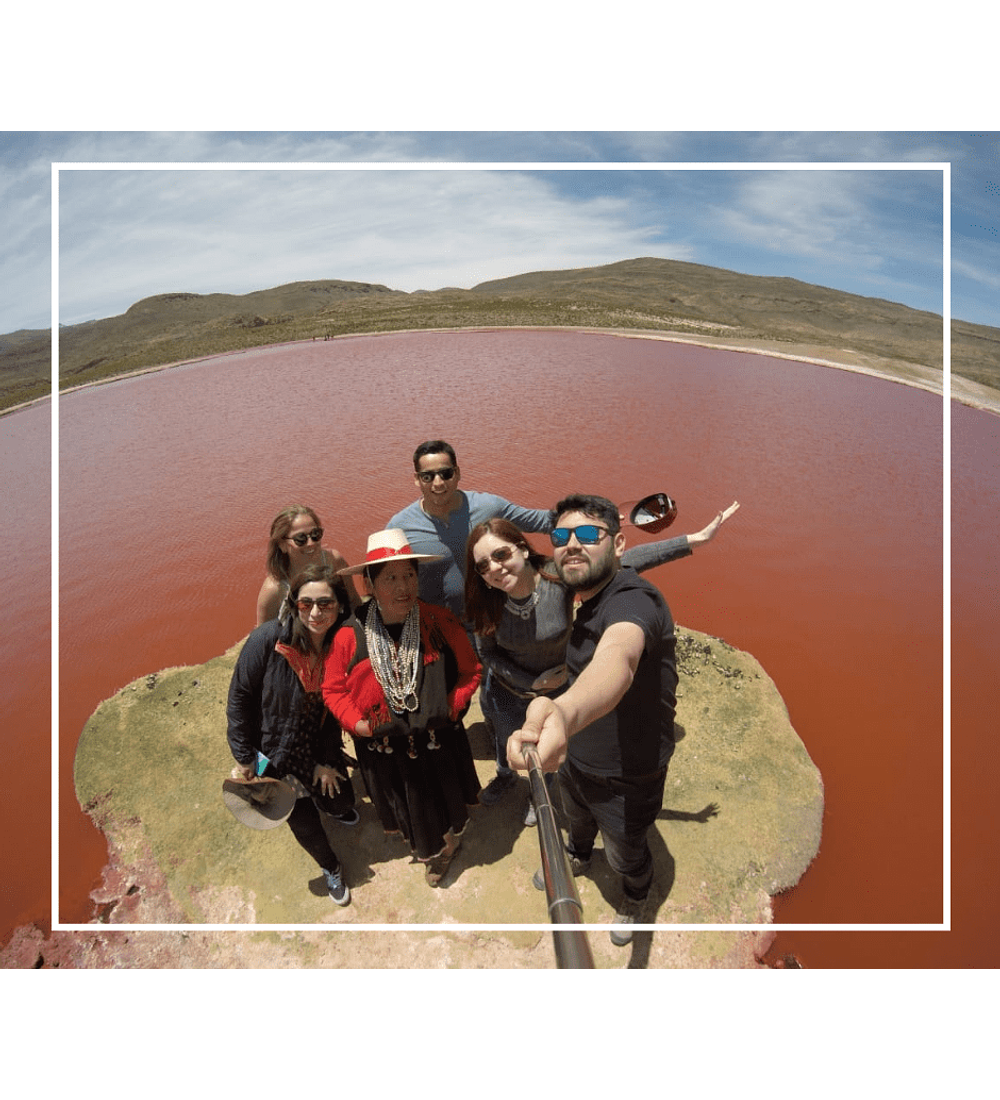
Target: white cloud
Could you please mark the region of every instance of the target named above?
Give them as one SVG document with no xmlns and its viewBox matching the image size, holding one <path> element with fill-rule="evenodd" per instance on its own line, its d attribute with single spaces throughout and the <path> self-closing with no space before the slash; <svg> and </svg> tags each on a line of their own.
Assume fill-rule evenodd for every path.
<svg viewBox="0 0 1000 1100">
<path fill-rule="evenodd" d="M 862 263 L 867 267 L 876 268 L 881 264 L 880 255 L 871 249 L 871 236 L 864 231 L 868 218 L 863 194 L 866 180 L 854 173 L 818 171 L 760 173 L 747 177 L 730 205 L 715 208 L 719 222 L 733 239 L 769 248 L 784 254 Z"/>
<path fill-rule="evenodd" d="M 653 230 L 631 225 L 628 198 L 601 195 L 575 200 L 557 192 L 544 178 L 514 171 L 255 171 L 234 170 L 63 172 L 60 188 L 60 262 L 61 318 L 65 323 L 119 313 L 141 297 L 166 291 L 239 293 L 303 279 L 338 278 L 375 282 L 408 291 L 452 285 L 463 286 L 528 270 L 601 264 L 648 252 Z"/>
<path fill-rule="evenodd" d="M 241 292 L 299 279 L 335 277 L 386 283 L 404 290 L 461 285 L 535 269 L 595 265 L 643 254 L 668 256 L 756 273 L 779 274 L 932 309 L 939 277 L 929 264 L 941 218 L 917 189 L 898 191 L 898 175 L 852 172 L 708 173 L 682 181 L 677 173 L 618 173 L 587 190 L 562 178 L 504 173 L 500 182 L 468 171 L 445 183 L 428 176 L 390 185 L 390 173 L 366 176 L 363 183 L 273 180 L 253 188 L 216 178 L 166 187 L 162 177 L 104 173 L 102 196 L 66 183 L 61 202 L 63 320 L 118 313 L 140 297 L 172 290 Z M 801 132 L 478 132 L 230 133 L 198 132 L 0 133 L 0 281 L 0 332 L 49 324 L 50 162 L 231 163 L 482 161 L 756 161 L 949 160 L 953 163 L 954 255 L 987 273 L 994 243 L 970 238 L 968 226 L 983 225 L 995 196 L 984 191 L 993 141 L 962 134 Z M 986 324 L 996 320 L 995 296 L 987 278 L 961 283 L 962 302 L 954 306 Z"/>
</svg>

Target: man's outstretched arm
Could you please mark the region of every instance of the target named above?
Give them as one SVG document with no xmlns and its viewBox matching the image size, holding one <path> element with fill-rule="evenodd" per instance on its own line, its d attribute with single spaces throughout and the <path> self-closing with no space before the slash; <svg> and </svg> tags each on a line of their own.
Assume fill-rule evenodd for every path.
<svg viewBox="0 0 1000 1100">
<path fill-rule="evenodd" d="M 706 544 L 713 539 L 724 522 L 739 509 L 739 503 L 735 501 L 732 505 L 717 514 L 715 518 L 702 530 L 686 536 L 689 546 L 692 547 Z"/>
<path fill-rule="evenodd" d="M 543 771 L 555 771 L 565 758 L 569 738 L 615 708 L 630 686 L 645 646 L 645 635 L 637 623 L 619 622 L 613 624 L 604 632 L 591 660 L 567 692 L 555 699 L 539 697 L 529 704 L 522 729 L 514 732 L 508 742 L 507 753 L 510 766 L 519 770 L 528 770 L 522 747 L 525 742 L 535 744 Z"/>
</svg>

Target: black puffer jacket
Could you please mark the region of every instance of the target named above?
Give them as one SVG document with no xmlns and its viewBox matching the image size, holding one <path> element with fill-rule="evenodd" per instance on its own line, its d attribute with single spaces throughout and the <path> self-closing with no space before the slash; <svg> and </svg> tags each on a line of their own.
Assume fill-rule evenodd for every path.
<svg viewBox="0 0 1000 1100">
<path fill-rule="evenodd" d="M 298 730 L 306 694 L 298 677 L 283 655 L 275 651 L 276 642 L 290 643 L 292 631 L 292 621 L 271 620 L 257 628 L 249 635 L 237 660 L 229 690 L 227 709 L 227 738 L 234 757 L 241 765 L 255 764 L 257 750 L 270 760 L 274 771 L 279 775 L 287 771 L 288 753 Z M 336 719 L 324 707 L 324 718 L 318 741 L 323 758 L 315 763 L 337 766 L 341 761 L 342 734 Z M 331 628 L 326 640 L 341 626 L 347 616 L 342 614 Z"/>
</svg>

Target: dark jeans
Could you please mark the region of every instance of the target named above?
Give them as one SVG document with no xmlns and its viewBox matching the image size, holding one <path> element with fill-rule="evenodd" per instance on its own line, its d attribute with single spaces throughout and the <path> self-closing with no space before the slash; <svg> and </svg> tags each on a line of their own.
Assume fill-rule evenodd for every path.
<svg viewBox="0 0 1000 1100">
<path fill-rule="evenodd" d="M 507 743 L 511 735 L 522 726 L 530 700 L 520 698 L 505 688 L 497 679 L 488 667 L 485 672 L 480 692 L 481 709 L 493 740 L 498 775 L 514 775 L 507 761 Z M 565 686 L 546 695 L 554 699 L 566 690 Z"/>
<path fill-rule="evenodd" d="M 653 874 L 653 861 L 647 838 L 648 830 L 662 807 L 667 767 L 651 775 L 635 778 L 607 778 L 584 773 L 567 759 L 559 770 L 561 799 L 568 828 L 567 851 L 581 859 L 590 858 L 598 831 L 603 836 L 606 859 L 613 870 L 622 876 L 625 895 L 634 900 L 643 900 L 648 894 Z"/>
<path fill-rule="evenodd" d="M 320 866 L 325 871 L 336 871 L 341 866 L 336 853 L 331 847 L 314 801 L 310 798 L 296 798 L 294 808 L 288 818 L 288 826 L 294 834 L 295 838 Z"/>
<path fill-rule="evenodd" d="M 308 797 L 298 797 L 287 823 L 301 847 L 317 862 L 321 869 L 336 872 L 339 868 L 339 861 L 330 844 L 321 819 L 321 813 L 332 815 L 342 815 L 349 812 L 356 805 L 352 781 L 348 778 L 341 786 L 338 794 L 331 796 L 316 793 Z M 277 777 L 277 772 L 269 765 L 264 774 Z"/>
</svg>

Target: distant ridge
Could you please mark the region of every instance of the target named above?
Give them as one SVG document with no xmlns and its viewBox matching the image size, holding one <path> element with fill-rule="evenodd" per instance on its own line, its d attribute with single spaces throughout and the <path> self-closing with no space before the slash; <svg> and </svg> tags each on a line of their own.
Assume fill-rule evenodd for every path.
<svg viewBox="0 0 1000 1100">
<path fill-rule="evenodd" d="M 929 366 L 941 366 L 941 316 L 882 299 L 859 296 L 783 277 L 752 276 L 700 264 L 644 257 L 593 268 L 535 272 L 482 283 L 473 288 L 475 293 L 495 295 L 523 294 L 571 296 L 579 300 L 613 302 L 636 309 L 657 310 L 680 321 L 699 321 L 730 330 L 734 328 L 794 340 L 812 337 L 868 339 L 881 328 L 884 341 L 893 327 L 900 331 L 896 355 Z"/>
<path fill-rule="evenodd" d="M 360 295 L 398 294 L 383 285 L 335 280 L 293 282 L 271 289 L 251 292 L 243 295 L 218 293 L 205 295 L 178 292 L 161 294 L 140 300 L 130 307 L 123 316 L 132 322 L 149 318 L 157 325 L 168 318 L 175 323 L 182 318 L 189 321 L 218 319 L 234 310 L 238 313 L 259 310 L 269 314 L 277 310 L 292 313 L 309 313 L 333 303 L 353 299 Z"/>
<path fill-rule="evenodd" d="M 785 345 L 891 360 L 940 371 L 943 353 L 941 316 L 881 299 L 860 296 L 781 277 L 754 276 L 689 262 L 643 257 L 595 267 L 533 272 L 481 282 L 469 290 L 454 288 L 408 293 L 377 284 L 333 279 L 295 282 L 245 294 L 170 292 L 139 300 L 122 315 L 60 328 L 60 386 L 70 386 L 135 370 L 245 348 L 296 340 L 385 331 L 486 327 L 560 326 L 657 332 L 746 346 Z M 49 332 L 23 330 L 0 338 L 0 408 L 47 393 L 50 367 Z M 954 373 L 1000 391 L 1000 329 L 952 321 L 952 363 Z"/>
</svg>

